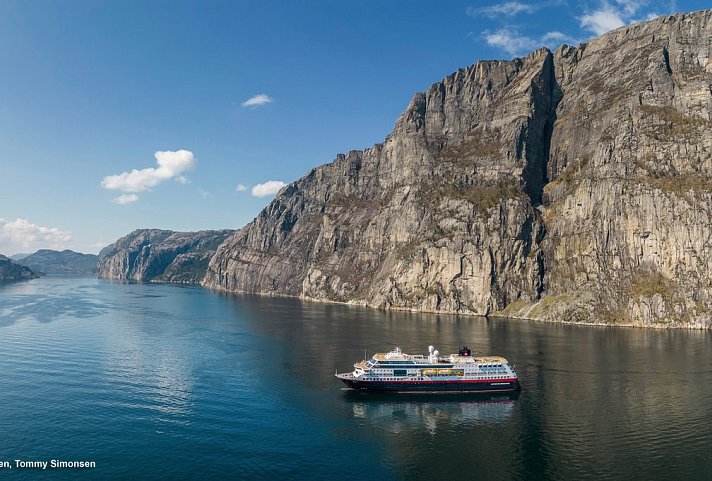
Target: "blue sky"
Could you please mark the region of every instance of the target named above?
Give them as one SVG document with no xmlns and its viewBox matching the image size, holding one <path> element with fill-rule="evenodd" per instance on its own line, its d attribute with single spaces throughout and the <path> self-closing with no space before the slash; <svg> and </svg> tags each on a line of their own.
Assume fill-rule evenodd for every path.
<svg viewBox="0 0 712 481">
<path fill-rule="evenodd" d="M 179 230 L 238 228 L 250 221 L 271 199 L 279 185 L 293 181 L 313 167 L 331 161 L 337 153 L 361 149 L 383 140 L 414 93 L 456 70 L 482 59 L 514 57 L 544 45 L 555 48 L 562 43 L 574 44 L 621 25 L 672 12 L 704 9 L 703 2 L 602 1 L 484 2 L 394 0 L 246 2 L 232 1 L 4 1 L 0 5 L 0 253 L 7 255 L 44 248 L 68 248 L 91 253 L 136 228 L 152 227 Z"/>
</svg>

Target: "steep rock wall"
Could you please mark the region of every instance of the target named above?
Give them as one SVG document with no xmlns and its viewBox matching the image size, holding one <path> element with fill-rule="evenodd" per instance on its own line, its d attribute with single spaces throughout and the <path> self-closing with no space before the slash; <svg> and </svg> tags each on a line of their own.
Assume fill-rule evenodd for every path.
<svg viewBox="0 0 712 481">
<path fill-rule="evenodd" d="M 205 275 L 210 258 L 214 255 L 218 245 L 224 241 L 233 231 L 228 230 L 218 231 L 178 232 L 154 229 L 138 229 L 105 248 L 99 253 L 98 270 L 99 277 L 122 280 L 150 282 L 199 283 Z"/>
<path fill-rule="evenodd" d="M 561 48 L 555 55 L 556 74 L 563 93 L 553 132 L 547 175 L 553 180 L 545 188 L 547 238 L 544 243 L 546 295 L 541 305 L 511 311 L 535 318 L 644 325 L 706 327 L 710 325 L 712 256 L 709 239 L 712 233 L 712 59 L 711 55 L 712 11 L 663 18 L 616 30 L 577 48 Z"/>
<path fill-rule="evenodd" d="M 273 202 L 252 222 L 219 247 L 203 283 L 215 289 L 279 294 L 352 302 L 380 307 L 433 310 L 485 314 L 505 306 L 514 299 L 536 300 L 542 288 L 542 259 L 539 244 L 544 233 L 539 213 L 532 206 L 540 201 L 546 174 L 546 159 L 554 108 L 560 94 L 554 80 L 552 54 L 543 48 L 520 60 L 481 62 L 459 71 L 430 87 L 426 93 L 416 95 L 385 142 L 364 151 L 353 151 L 315 169 L 281 191 Z"/>
<path fill-rule="evenodd" d="M 709 327 L 712 323 L 712 251 L 709 244 L 712 237 L 712 87 L 712 11 L 664 17 L 619 29 L 574 48 L 563 46 L 554 55 L 545 48 L 513 61 L 484 61 L 457 72 L 416 95 L 384 143 L 340 156 L 283 189 L 255 220 L 223 242 L 212 259 L 203 283 L 217 290 L 254 292 L 357 303 L 379 307 L 515 316 L 559 321 L 627 324 L 660 327 Z"/>
</svg>

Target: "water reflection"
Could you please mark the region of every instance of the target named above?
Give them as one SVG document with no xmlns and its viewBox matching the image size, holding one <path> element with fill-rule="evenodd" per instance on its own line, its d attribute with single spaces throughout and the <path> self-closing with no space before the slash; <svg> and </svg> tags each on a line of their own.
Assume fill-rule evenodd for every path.
<svg viewBox="0 0 712 481">
<path fill-rule="evenodd" d="M 507 320 L 378 311 L 349 306 L 319 304 L 287 299 L 267 299 L 250 296 L 234 296 L 233 301 L 243 313 L 250 329 L 269 339 L 276 347 L 280 371 L 264 366 L 267 376 L 281 375 L 286 381 L 281 390 L 286 402 L 292 402 L 295 386 L 336 393 L 341 387 L 333 377 L 334 369 L 347 370 L 367 354 L 399 346 L 409 353 L 423 353 L 430 343 L 445 353 L 456 351 L 458 345 L 469 344 L 477 354 L 501 354 L 515 364 L 523 386 L 522 397 L 499 402 L 437 396 L 418 398 L 347 392 L 333 395 L 331 409 L 343 411 L 374 438 L 386 443 L 392 456 L 383 458 L 407 479 L 447 476 L 458 477 L 460 463 L 497 468 L 486 475 L 487 479 L 571 479 L 581 473 L 590 473 L 601 480 L 623 474 L 632 477 L 654 477 L 660 473 L 672 473 L 669 457 L 673 454 L 693 474 L 704 451 L 712 447 L 712 437 L 706 429 L 712 416 L 712 393 L 700 379 L 712 380 L 712 333 L 561 325 Z M 445 456 L 439 447 L 424 449 L 422 439 L 431 439 L 435 446 L 462 445 L 460 457 L 449 464 L 431 459 L 432 452 Z M 625 461 L 635 452 L 635 462 Z"/>
<path fill-rule="evenodd" d="M 409 394 L 363 393 L 351 391 L 344 391 L 343 400 L 351 406 L 354 418 L 364 421 L 392 434 L 399 435 L 407 434 L 418 435 L 424 430 L 434 436 L 439 428 L 449 430 L 452 425 L 456 425 L 463 429 L 475 428 L 482 424 L 495 424 L 504 422 L 512 415 L 519 393 L 513 393 L 493 395 L 479 394 L 460 395 L 456 394 Z"/>
<path fill-rule="evenodd" d="M 122 306 L 122 322 L 112 325 L 112 335 L 104 338 L 104 375 L 108 383 L 119 388 L 121 403 L 126 409 L 155 413 L 162 422 L 184 422 L 184 418 L 191 413 L 195 392 L 194 372 L 195 368 L 194 351 L 190 344 L 189 335 L 193 328 L 192 322 L 186 311 L 181 309 L 182 302 L 167 300 L 160 292 L 166 288 L 159 287 L 157 292 L 152 292 L 153 286 L 120 285 L 116 299 Z"/>
<path fill-rule="evenodd" d="M 44 279 L 1 289 L 0 298 L 0 369 L 3 373 L 0 450 L 11 445 L 24 454 L 44 445 L 48 450 L 67 445 L 71 455 L 93 453 L 103 459 L 104 479 L 228 479 L 238 471 L 247 478 L 272 477 L 283 479 L 602 479 L 705 478 L 712 468 L 712 357 L 712 333 L 571 326 L 492 319 L 378 311 L 354 307 L 250 296 L 222 296 L 199 288 L 107 283 L 90 279 Z M 502 354 L 515 364 L 524 389 L 520 394 L 486 396 L 469 394 L 413 395 L 343 391 L 341 382 L 334 378 L 334 369 L 347 370 L 364 355 L 398 346 L 411 353 L 423 353 L 431 343 L 446 354 L 467 343 L 477 353 Z"/>
<path fill-rule="evenodd" d="M 105 312 L 110 306 L 100 297 L 100 292 L 95 286 L 97 280 L 84 278 L 64 277 L 48 277 L 41 279 L 0 285 L 0 327 L 11 325 L 22 320 L 31 320 L 43 323 L 47 323 L 63 317 L 84 318 L 95 317 Z"/>
</svg>

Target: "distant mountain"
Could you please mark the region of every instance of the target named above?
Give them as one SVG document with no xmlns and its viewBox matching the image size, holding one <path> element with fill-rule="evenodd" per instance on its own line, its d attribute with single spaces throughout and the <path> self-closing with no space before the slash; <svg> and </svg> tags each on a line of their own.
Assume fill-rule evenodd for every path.
<svg viewBox="0 0 712 481">
<path fill-rule="evenodd" d="M 199 283 L 205 275 L 208 265 L 218 246 L 235 231 L 229 230 L 189 232 L 177 232 L 168 230 L 148 229 L 138 229 L 103 249 L 99 254 L 98 269 L 98 277 L 146 282 Z"/>
<path fill-rule="evenodd" d="M 11 259 L 17 261 L 19 261 L 30 255 L 31 254 L 25 253 L 17 253 L 19 254 L 15 254 L 8 257 Z"/>
<path fill-rule="evenodd" d="M 30 267 L 33 271 L 49 274 L 67 274 L 76 275 L 87 274 L 92 275 L 96 274 L 98 257 L 97 255 L 80 253 L 69 250 L 59 251 L 46 249 L 42 249 L 21 259 L 23 265 Z"/>
<path fill-rule="evenodd" d="M 16 281 L 33 279 L 39 277 L 39 276 L 28 267 L 19 264 L 13 260 L 3 255 L 0 255 L 0 283 L 11 282 Z"/>
</svg>

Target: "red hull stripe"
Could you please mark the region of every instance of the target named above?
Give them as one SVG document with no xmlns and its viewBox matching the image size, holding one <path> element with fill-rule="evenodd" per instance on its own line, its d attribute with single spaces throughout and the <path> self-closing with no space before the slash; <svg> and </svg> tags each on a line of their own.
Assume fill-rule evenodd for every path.
<svg viewBox="0 0 712 481">
<path fill-rule="evenodd" d="M 443 380 L 437 381 L 429 380 L 431 381 L 411 380 L 371 380 L 351 379 L 345 380 L 359 383 L 378 383 L 401 384 L 459 384 L 482 383 L 510 383 L 516 381 L 518 378 L 508 378 L 506 379 L 493 379 L 471 380 Z"/>
</svg>

